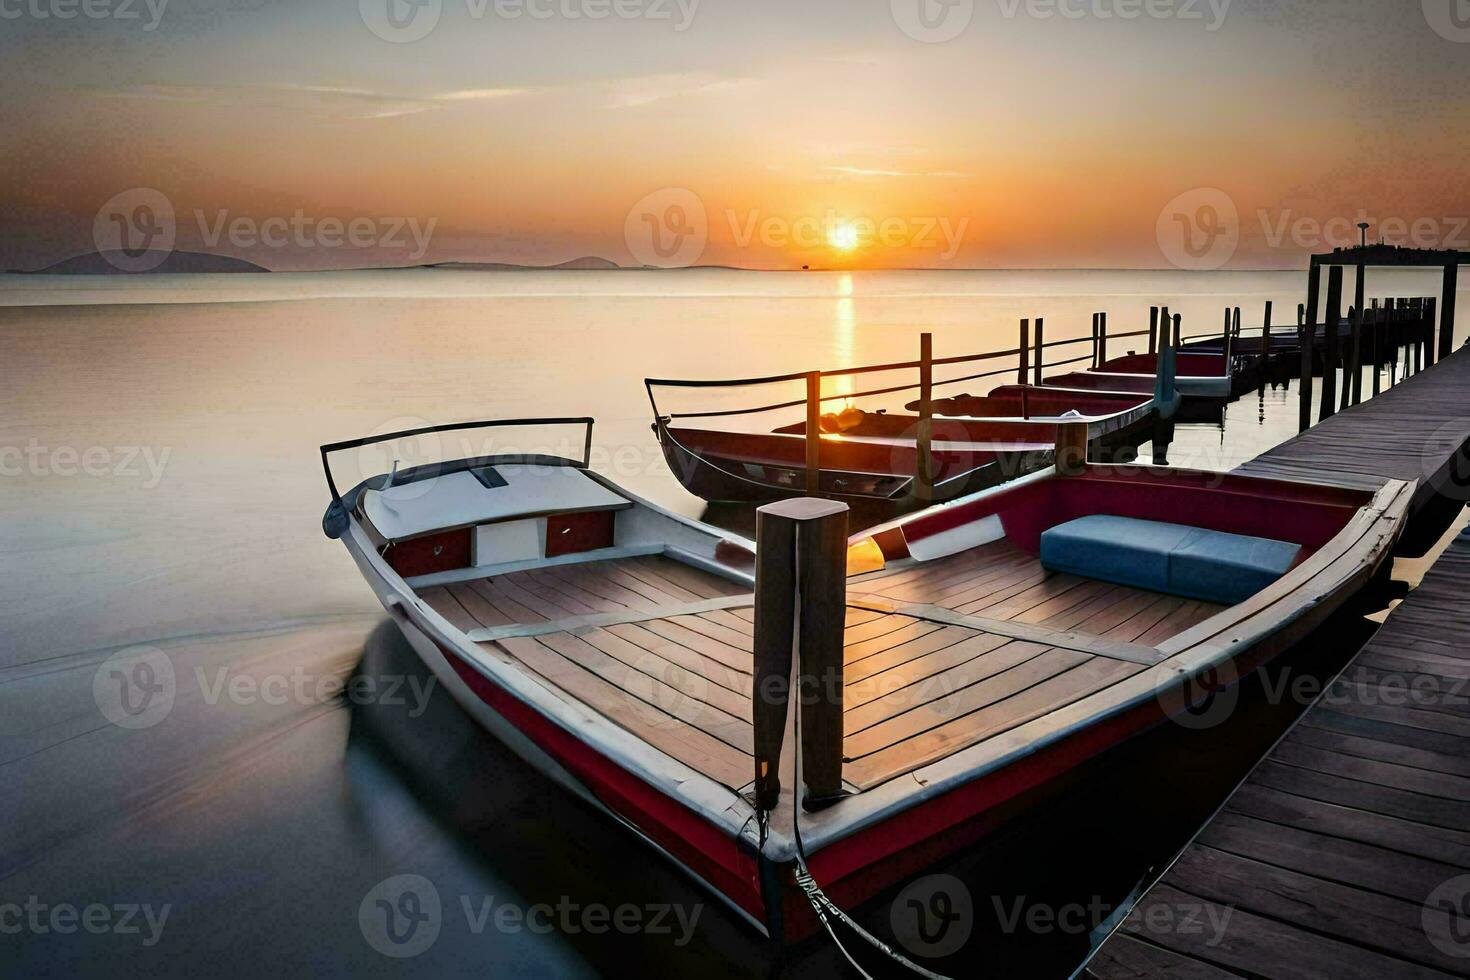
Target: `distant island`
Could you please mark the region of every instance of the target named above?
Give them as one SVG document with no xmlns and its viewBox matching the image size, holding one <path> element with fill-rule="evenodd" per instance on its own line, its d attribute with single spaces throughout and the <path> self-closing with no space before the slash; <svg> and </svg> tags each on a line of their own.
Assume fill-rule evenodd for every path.
<svg viewBox="0 0 1470 980">
<path fill-rule="evenodd" d="M 595 256 L 584 256 L 553 265 L 529 265 L 495 262 L 469 262 L 457 261 L 434 263 L 421 267 L 426 268 L 477 271 L 577 270 L 584 271 L 612 271 L 624 268 L 613 261 Z"/>
<path fill-rule="evenodd" d="M 95 251 L 75 256 L 41 269 L 10 271 L 37 274 L 98 275 L 123 275 L 201 273 L 265 273 L 271 270 L 245 260 L 229 256 L 186 251 L 144 252 L 133 257 L 121 251 Z M 139 271 L 130 271 L 127 266 L 148 265 L 156 258 L 159 264 Z"/>
</svg>

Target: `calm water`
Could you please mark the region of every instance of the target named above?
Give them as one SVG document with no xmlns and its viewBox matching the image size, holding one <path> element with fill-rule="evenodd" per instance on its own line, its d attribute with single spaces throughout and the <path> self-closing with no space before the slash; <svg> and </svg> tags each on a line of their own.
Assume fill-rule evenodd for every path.
<svg viewBox="0 0 1470 980">
<path fill-rule="evenodd" d="M 1183 314 L 1186 333 L 1214 330 L 1227 304 L 1243 306 L 1248 327 L 1272 299 L 1279 323 L 1293 322 L 1305 275 L 1233 273 L 478 273 L 423 272 L 86 280 L 0 276 L 0 452 L 0 827 L 0 927 L 6 903 L 42 908 L 19 934 L 0 928 L 0 953 L 24 974 L 260 974 L 270 971 L 593 975 L 612 962 L 707 975 L 826 972 L 838 963 L 824 943 L 776 963 L 729 916 L 585 807 L 556 792 L 467 722 L 441 694 L 419 704 L 416 689 L 356 707 L 333 695 L 330 683 L 355 671 L 382 676 L 418 670 L 341 547 L 319 532 L 326 496 L 315 451 L 320 443 L 436 421 L 534 415 L 596 415 L 597 463 L 630 488 L 695 516 L 703 512 L 661 466 L 641 378 L 745 376 L 913 358 L 920 329 L 933 331 L 938 356 L 1014 346 L 1018 317 L 1046 317 L 1048 340 L 1087 334 L 1091 311 L 1107 309 L 1114 332 L 1146 327 L 1148 306 L 1164 302 Z M 988 893 L 1121 900 L 1160 848 L 1118 830 L 1109 866 L 1095 874 L 975 857 L 979 956 L 1055 976 L 1076 963 L 1087 937 L 1038 937 L 997 928 Z M 461 897 L 476 911 L 485 903 L 703 906 L 692 937 L 499 930 L 465 913 Z M 1296 390 L 1270 389 L 1232 405 L 1222 425 L 1181 426 L 1171 460 L 1226 469 L 1295 433 Z M 379 956 L 358 927 L 359 904 L 379 880 L 406 872 L 430 878 L 444 901 L 443 928 L 432 948 L 409 960 Z M 164 715 L 145 727 L 111 725 L 98 708 L 109 655 L 140 644 L 164 651 L 175 669 L 175 690 Z M 127 905 L 169 910 L 160 928 L 88 930 L 51 911 L 100 903 L 116 923 Z M 1436 277 L 1384 274 L 1371 284 L 1378 295 L 1432 294 Z"/>
</svg>

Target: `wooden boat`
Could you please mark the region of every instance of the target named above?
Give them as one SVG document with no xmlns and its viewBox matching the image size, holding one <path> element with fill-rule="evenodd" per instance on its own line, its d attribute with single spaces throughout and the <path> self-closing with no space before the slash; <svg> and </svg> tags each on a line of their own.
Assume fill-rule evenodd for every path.
<svg viewBox="0 0 1470 980">
<path fill-rule="evenodd" d="M 857 535 L 829 561 L 802 545 L 802 582 L 834 581 L 846 613 L 806 601 L 797 651 L 781 621 L 793 598 L 768 571 L 790 560 L 790 545 L 758 549 L 763 585 L 752 593 L 752 543 L 670 514 L 587 470 L 586 460 L 485 456 L 368 479 L 339 495 L 329 456 L 398 434 L 325 446 L 321 454 L 332 496 L 323 529 L 343 543 L 406 638 L 464 709 L 542 771 L 617 820 L 704 885 L 753 928 L 781 942 L 818 928 L 807 896 L 853 906 L 990 831 L 1029 797 L 1135 733 L 1168 720 L 1301 639 L 1385 568 L 1413 488 L 1397 481 L 1372 492 L 1163 468 L 1077 464 L 1079 426 L 1063 427 L 1062 470 L 1053 467 Z M 789 706 L 754 678 L 801 675 L 827 627 L 835 631 L 837 694 Z M 757 536 L 779 542 L 781 522 L 842 519 L 840 504 L 795 499 L 763 510 Z M 808 711 L 837 716 L 837 740 L 823 743 Z M 810 762 L 820 752 L 820 768 L 839 782 L 814 792 Z"/>
<path fill-rule="evenodd" d="M 854 503 L 911 509 L 961 497 L 1047 466 L 1059 423 L 1076 420 L 1088 422 L 1090 442 L 1096 452 L 1135 447 L 1151 438 L 1154 418 L 1171 418 L 1179 402 L 1172 386 L 1172 350 L 1162 378 L 1151 376 L 1148 394 L 1063 389 L 1051 386 L 1005 385 L 982 397 L 965 394 L 928 399 L 929 415 L 924 415 L 924 398 L 906 403 L 908 412 L 864 411 L 849 404 L 841 413 L 822 414 L 814 385 L 806 401 L 680 416 L 661 412 L 654 394 L 655 387 L 732 388 L 811 379 L 809 374 L 723 381 L 644 380 L 655 416 L 654 429 L 670 469 L 688 491 L 709 502 L 761 502 L 813 493 Z M 691 420 L 743 417 L 770 409 L 788 409 L 805 406 L 805 419 L 761 431 L 730 431 L 703 427 Z M 824 377 L 913 367 L 908 363 L 821 373 Z M 920 387 L 911 385 L 840 397 L 847 399 Z M 818 476 L 810 482 L 806 473 L 813 460 Z M 933 363 L 952 363 L 979 358 L 953 358 Z M 1016 350 L 979 357 L 1009 356 Z"/>
</svg>

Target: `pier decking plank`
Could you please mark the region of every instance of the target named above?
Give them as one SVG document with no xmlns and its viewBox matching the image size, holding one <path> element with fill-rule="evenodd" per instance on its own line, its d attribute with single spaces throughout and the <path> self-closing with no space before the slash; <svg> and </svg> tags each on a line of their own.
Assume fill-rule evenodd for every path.
<svg viewBox="0 0 1470 980">
<path fill-rule="evenodd" d="M 1470 531 L 1457 537 L 1414 592 L 1390 614 L 1382 629 L 1254 771 L 1098 952 L 1087 968 L 1095 978 L 1134 977 L 1151 962 L 1167 963 L 1170 976 L 1210 969 L 1251 976 L 1470 976 L 1470 877 L 1470 729 L 1470 710 L 1461 683 L 1470 667 Z M 1181 936 L 1164 924 L 1183 909 L 1203 905 L 1233 912 L 1218 936 L 1207 942 Z"/>
</svg>

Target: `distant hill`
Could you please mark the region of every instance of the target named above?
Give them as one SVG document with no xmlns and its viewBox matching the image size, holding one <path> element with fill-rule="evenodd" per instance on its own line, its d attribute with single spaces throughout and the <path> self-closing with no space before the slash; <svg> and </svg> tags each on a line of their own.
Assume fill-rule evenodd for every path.
<svg viewBox="0 0 1470 980">
<path fill-rule="evenodd" d="M 528 265 L 494 262 L 446 262 L 431 264 L 430 268 L 460 270 L 487 271 L 565 270 L 609 271 L 622 269 L 618 264 L 604 258 L 593 256 L 584 256 L 554 265 Z"/>
<path fill-rule="evenodd" d="M 107 275 L 201 273 L 263 273 L 271 271 L 252 262 L 234 257 L 186 251 L 173 251 L 166 254 L 158 265 L 140 272 L 126 272 L 128 265 L 146 264 L 143 257 L 152 258 L 157 256 L 146 253 L 141 257 L 129 257 L 120 251 L 84 253 L 38 270 L 28 270 L 36 274 Z M 116 257 L 116 264 L 110 259 L 112 255 Z"/>
</svg>

